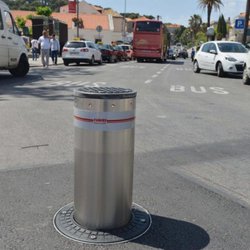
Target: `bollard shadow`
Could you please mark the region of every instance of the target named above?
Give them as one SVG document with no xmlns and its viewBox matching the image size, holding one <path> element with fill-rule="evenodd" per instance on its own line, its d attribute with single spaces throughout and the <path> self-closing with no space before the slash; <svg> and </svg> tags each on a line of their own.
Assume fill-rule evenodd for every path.
<svg viewBox="0 0 250 250">
<path fill-rule="evenodd" d="M 197 250 L 202 249 L 208 245 L 210 241 L 210 238 L 207 232 L 201 227 L 189 222 L 168 218 L 156 215 L 151 215 L 152 219 L 152 224 L 150 230 L 146 234 L 139 238 L 134 240 L 133 242 L 150 247 L 168 250 Z"/>
</svg>

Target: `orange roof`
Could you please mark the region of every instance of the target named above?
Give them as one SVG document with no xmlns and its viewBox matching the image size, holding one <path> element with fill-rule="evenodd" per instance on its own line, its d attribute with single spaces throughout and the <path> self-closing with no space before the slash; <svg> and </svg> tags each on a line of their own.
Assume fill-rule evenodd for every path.
<svg viewBox="0 0 250 250">
<path fill-rule="evenodd" d="M 100 25 L 102 26 L 103 30 L 109 30 L 109 20 L 107 15 L 93 14 L 79 14 L 79 18 L 82 18 L 85 30 L 86 29 L 96 29 L 97 26 Z M 54 18 L 59 20 L 67 24 L 69 29 L 70 27 L 71 29 L 73 23 L 72 18 L 77 16 L 73 13 L 61 13 L 53 12 L 51 16 Z M 11 12 L 14 18 L 18 17 L 16 16 L 25 17 L 26 19 L 27 15 L 33 14 L 31 15 L 38 16 L 32 11 L 25 11 L 13 10 Z M 26 25 L 28 27 L 32 26 L 31 20 L 27 20 Z"/>
</svg>

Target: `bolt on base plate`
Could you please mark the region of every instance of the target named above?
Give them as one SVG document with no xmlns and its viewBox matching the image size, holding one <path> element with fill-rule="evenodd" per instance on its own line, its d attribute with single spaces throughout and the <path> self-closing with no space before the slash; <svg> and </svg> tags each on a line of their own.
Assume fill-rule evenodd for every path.
<svg viewBox="0 0 250 250">
<path fill-rule="evenodd" d="M 148 231 L 152 223 L 151 217 L 147 210 L 135 203 L 132 204 L 131 219 L 129 223 L 125 226 L 121 228 L 111 230 L 99 231 L 90 230 L 84 228 L 75 221 L 73 217 L 74 211 L 74 205 L 75 204 L 71 203 L 58 210 L 54 217 L 53 222 L 55 229 L 66 238 L 82 243 L 91 244 L 99 244 L 101 245 L 128 242 L 140 237 Z"/>
</svg>

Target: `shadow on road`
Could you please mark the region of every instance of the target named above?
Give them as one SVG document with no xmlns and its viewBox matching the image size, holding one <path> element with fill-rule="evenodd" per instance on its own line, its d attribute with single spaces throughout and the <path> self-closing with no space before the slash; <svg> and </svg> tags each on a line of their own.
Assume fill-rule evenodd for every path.
<svg viewBox="0 0 250 250">
<path fill-rule="evenodd" d="M 187 222 L 179 220 L 172 219 L 156 215 L 152 215 L 152 224 L 151 228 L 148 233 L 134 241 L 135 242 L 143 245 L 148 246 L 159 249 L 173 250 L 190 249 L 195 250 L 202 249 L 208 245 L 210 241 L 210 238 L 207 232 L 202 228 L 192 223 Z"/>
<path fill-rule="evenodd" d="M 68 67 L 66 72 L 64 68 L 58 68 L 54 66 L 47 68 L 37 67 L 32 68 L 29 73 L 25 77 L 19 78 L 14 77 L 6 71 L 1 72 L 0 76 L 0 101 L 6 100 L 9 98 L 5 97 L 4 100 L 1 95 L 6 94 L 10 96 L 14 96 L 18 98 L 29 97 L 36 97 L 43 98 L 47 100 L 72 100 L 72 94 L 73 96 L 72 88 L 68 88 L 68 89 L 63 86 L 59 85 L 51 87 L 49 84 L 53 81 L 60 81 L 65 79 L 65 76 L 72 76 L 76 75 L 81 77 L 94 75 L 99 73 L 97 72 L 85 67 L 81 67 Z M 45 80 L 49 83 L 47 86 L 40 83 Z M 69 93 L 63 94 L 59 91 L 68 91 Z"/>
<path fill-rule="evenodd" d="M 172 60 L 167 60 L 168 65 L 169 64 L 178 65 L 183 65 L 184 63 L 184 61 Z"/>
</svg>

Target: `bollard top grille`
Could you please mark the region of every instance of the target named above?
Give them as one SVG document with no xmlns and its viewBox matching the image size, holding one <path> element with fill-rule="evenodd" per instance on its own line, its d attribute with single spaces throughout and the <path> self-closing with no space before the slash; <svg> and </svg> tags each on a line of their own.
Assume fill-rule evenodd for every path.
<svg viewBox="0 0 250 250">
<path fill-rule="evenodd" d="M 131 89 L 126 88 L 110 87 L 83 87 L 79 88 L 74 91 L 74 95 L 80 97 L 98 99 L 118 99 L 135 98 L 137 93 Z"/>
</svg>

